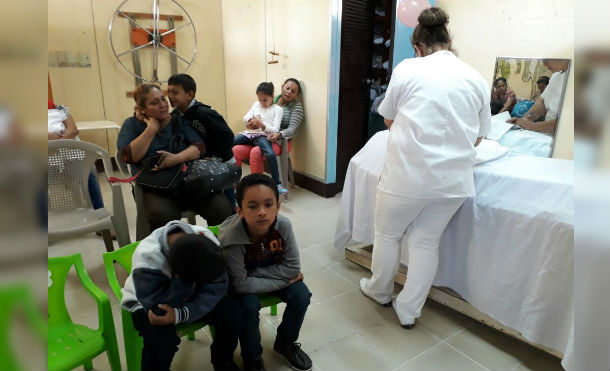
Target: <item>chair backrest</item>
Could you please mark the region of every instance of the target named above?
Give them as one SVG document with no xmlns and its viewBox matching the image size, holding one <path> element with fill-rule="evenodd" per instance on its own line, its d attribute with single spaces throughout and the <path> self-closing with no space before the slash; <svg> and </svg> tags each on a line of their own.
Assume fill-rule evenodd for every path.
<svg viewBox="0 0 610 371">
<path fill-rule="evenodd" d="M 120 301 L 122 299 L 121 286 L 118 279 L 114 265 L 114 262 L 119 263 L 128 274 L 131 273 L 132 265 L 132 257 L 135 250 L 139 243 L 139 241 L 137 241 L 112 252 L 106 252 L 103 256 L 104 265 L 109 283 L 112 290 Z"/>
<path fill-rule="evenodd" d="M 127 165 L 123 160 L 120 152 L 118 151 L 115 157 L 116 161 L 116 162 L 121 173 L 123 178 L 128 178 L 130 177 L 129 173 L 130 175 L 129 169 Z"/>
<path fill-rule="evenodd" d="M 93 208 L 88 189 L 88 180 L 89 174 L 94 167 L 96 160 L 102 158 L 107 178 L 112 168 L 108 153 L 100 147 L 93 144 L 76 140 L 60 139 L 48 142 L 48 210 L 84 208 Z"/>
<path fill-rule="evenodd" d="M 66 279 L 71 267 L 79 264 L 85 269 L 80 254 L 76 254 L 71 256 L 48 258 L 48 265 L 49 276 L 48 289 L 48 325 L 58 325 L 72 322 L 65 303 L 65 287 Z"/>
</svg>

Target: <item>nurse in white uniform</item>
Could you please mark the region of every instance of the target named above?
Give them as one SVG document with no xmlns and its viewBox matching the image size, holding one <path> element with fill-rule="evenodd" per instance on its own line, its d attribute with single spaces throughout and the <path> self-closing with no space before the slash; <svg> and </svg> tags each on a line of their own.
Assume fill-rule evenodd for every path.
<svg viewBox="0 0 610 371">
<path fill-rule="evenodd" d="M 449 221 L 465 200 L 475 195 L 473 175 L 475 147 L 488 132 L 491 124 L 490 101 L 490 86 L 478 72 L 451 53 L 451 40 L 447 29 L 448 15 L 440 8 L 429 8 L 421 13 L 411 41 L 418 58 L 404 60 L 394 70 L 385 98 L 378 110 L 390 130 L 384 166 L 377 192 L 375 216 L 375 235 L 371 269 L 373 274 L 371 279 L 363 278 L 360 283 L 362 293 L 383 305 L 392 304 L 403 327 L 412 328 L 421 311 L 438 269 L 440 239 Z M 394 275 L 398 272 L 401 253 L 400 248 L 403 238 L 407 239 L 409 258 L 406 284 L 398 296 L 392 301 Z"/>
</svg>

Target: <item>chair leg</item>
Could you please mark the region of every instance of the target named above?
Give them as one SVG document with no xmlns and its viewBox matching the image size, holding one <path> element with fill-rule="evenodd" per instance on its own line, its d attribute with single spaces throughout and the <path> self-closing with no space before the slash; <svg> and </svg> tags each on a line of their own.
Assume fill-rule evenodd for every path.
<svg viewBox="0 0 610 371">
<path fill-rule="evenodd" d="M 135 329 L 130 314 L 122 313 L 123 336 L 124 340 L 126 361 L 128 371 L 134 371 L 141 370 L 141 361 L 143 345 L 143 340 Z"/>
<path fill-rule="evenodd" d="M 102 235 L 107 252 L 111 252 L 114 251 L 114 248 L 112 239 L 110 231 L 111 230 L 105 229 L 103 230 L 102 231 Z"/>
<path fill-rule="evenodd" d="M 191 341 L 194 341 L 195 339 L 195 332 L 194 331 L 187 334 L 187 338 Z"/>
<path fill-rule="evenodd" d="M 107 347 L 106 351 L 110 366 L 112 371 L 120 371 L 121 369 L 120 357 L 119 355 L 118 346 L 116 342 L 112 344 L 108 344 Z"/>
<path fill-rule="evenodd" d="M 92 360 L 90 359 L 86 361 L 85 361 L 83 365 L 84 369 L 88 371 L 93 369 Z"/>
<path fill-rule="evenodd" d="M 277 316 L 277 304 L 274 304 L 270 306 L 271 317 L 272 316 Z"/>
</svg>

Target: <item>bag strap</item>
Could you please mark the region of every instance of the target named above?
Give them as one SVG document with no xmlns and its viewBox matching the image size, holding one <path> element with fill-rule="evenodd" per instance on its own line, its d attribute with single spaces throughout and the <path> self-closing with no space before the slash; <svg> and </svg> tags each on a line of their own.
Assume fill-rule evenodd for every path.
<svg viewBox="0 0 610 371">
<path fill-rule="evenodd" d="M 108 181 L 111 183 L 130 183 L 136 180 L 140 175 L 144 169 L 145 168 L 141 168 L 136 174 L 129 178 L 108 177 Z M 186 173 L 188 169 L 187 165 L 184 163 L 182 163 L 181 172 Z"/>
</svg>

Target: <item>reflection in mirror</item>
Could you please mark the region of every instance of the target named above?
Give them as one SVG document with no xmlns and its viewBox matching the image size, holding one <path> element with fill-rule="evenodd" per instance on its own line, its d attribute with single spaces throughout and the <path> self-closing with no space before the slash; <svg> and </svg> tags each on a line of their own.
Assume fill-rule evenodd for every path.
<svg viewBox="0 0 610 371">
<path fill-rule="evenodd" d="M 486 139 L 497 140 L 500 144 L 508 148 L 513 152 L 532 156 L 549 157 L 551 153 L 567 80 L 567 75 L 570 65 L 570 59 L 517 58 L 511 57 L 497 57 L 491 95 L 492 129 Z"/>
</svg>

